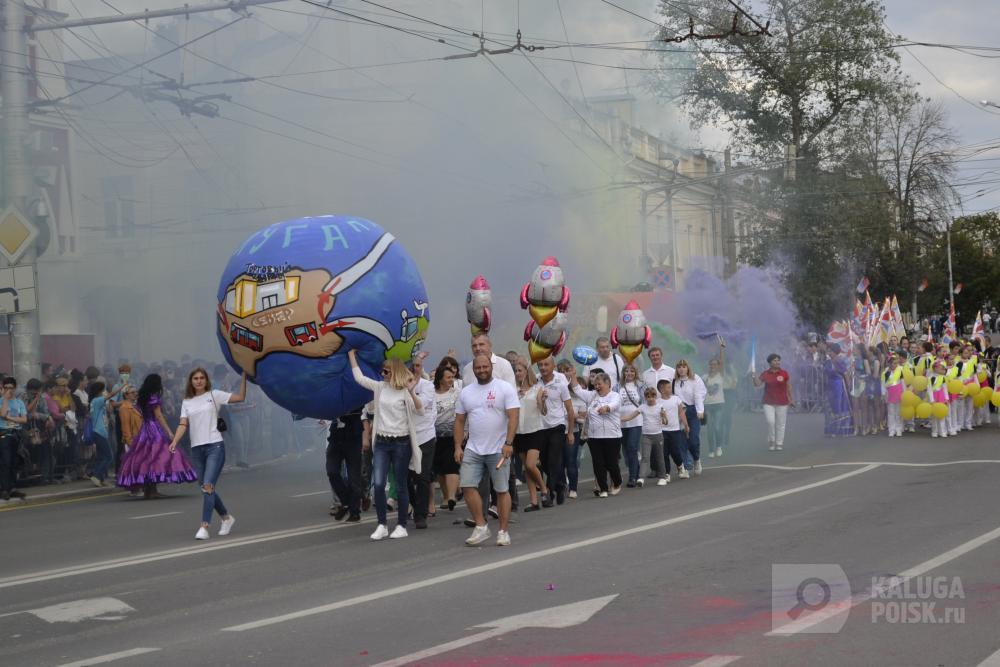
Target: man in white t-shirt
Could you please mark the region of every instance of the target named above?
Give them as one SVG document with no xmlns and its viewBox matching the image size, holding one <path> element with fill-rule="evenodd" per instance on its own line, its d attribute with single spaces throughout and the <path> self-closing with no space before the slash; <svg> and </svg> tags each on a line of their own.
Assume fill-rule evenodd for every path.
<svg viewBox="0 0 1000 667">
<path fill-rule="evenodd" d="M 473 357 L 484 355 L 489 356 L 493 365 L 493 377 L 507 382 L 516 390 L 516 379 L 511 363 L 505 358 L 493 354 L 491 340 L 486 333 L 480 332 L 472 335 L 471 348 Z M 473 370 L 473 363 L 469 362 L 463 369 L 462 378 L 463 386 L 476 384 L 477 380 Z"/>
<path fill-rule="evenodd" d="M 421 452 L 421 460 L 427 464 L 421 466 L 421 473 L 409 472 L 409 491 L 413 506 L 414 527 L 418 529 L 427 529 L 427 519 L 434 475 L 431 463 L 434 459 L 434 452 L 436 444 L 436 433 L 435 424 L 437 415 L 436 400 L 436 393 L 433 383 L 423 376 L 423 363 L 428 353 L 419 352 L 410 364 L 411 370 L 418 380 L 414 391 L 423 406 L 423 413 L 414 417 L 414 428 Z"/>
<path fill-rule="evenodd" d="M 616 353 L 612 353 L 612 348 L 608 337 L 600 337 L 596 339 L 595 345 L 598 355 L 598 359 L 588 368 L 592 373 L 596 368 L 606 373 L 612 379 L 612 391 L 617 391 L 621 381 L 621 373 L 626 364 L 623 358 Z"/>
<path fill-rule="evenodd" d="M 663 357 L 661 348 L 657 347 L 651 347 L 647 353 L 651 363 L 651 367 L 643 372 L 641 378 L 643 386 L 657 388 L 659 380 L 665 380 L 672 382 L 675 376 L 675 369 L 662 363 Z"/>
<path fill-rule="evenodd" d="M 476 524 L 472 534 L 465 542 L 470 546 L 477 546 L 488 540 L 490 536 L 483 510 L 484 502 L 477 489 L 483 477 L 489 475 L 496 493 L 500 527 L 497 538 L 497 546 L 510 546 L 508 527 L 511 504 L 509 489 L 509 471 L 514 439 L 518 425 L 520 402 L 516 391 L 512 385 L 493 377 L 493 363 L 487 353 L 475 357 L 472 363 L 476 382 L 463 386 L 455 405 L 456 418 L 454 426 L 455 460 L 461 464 L 460 481 L 467 506 Z M 466 425 L 469 437 L 463 452 L 461 444 L 466 434 Z"/>
<path fill-rule="evenodd" d="M 540 374 L 538 399 L 541 404 L 543 426 L 540 455 L 550 494 L 554 489 L 556 502 L 561 505 L 565 502 L 567 481 L 564 472 L 563 460 L 567 447 L 574 444 L 574 428 L 575 414 L 567 383 L 563 375 L 556 373 L 556 365 L 553 357 L 548 357 L 536 363 Z M 542 498 L 542 506 L 551 507 L 554 499 L 550 496 Z"/>
</svg>

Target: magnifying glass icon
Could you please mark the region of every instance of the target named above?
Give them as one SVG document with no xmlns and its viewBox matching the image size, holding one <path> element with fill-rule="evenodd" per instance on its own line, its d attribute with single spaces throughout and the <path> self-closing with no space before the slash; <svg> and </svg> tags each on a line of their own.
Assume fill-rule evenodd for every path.
<svg viewBox="0 0 1000 667">
<path fill-rule="evenodd" d="M 817 577 L 812 577 L 804 580 L 797 586 L 796 595 L 797 604 L 790 610 L 787 613 L 790 618 L 794 620 L 798 618 L 803 612 L 807 610 L 812 612 L 819 611 L 826 607 L 832 599 L 832 591 L 830 585 L 825 581 Z M 807 602 L 805 598 L 806 592 L 812 586 L 818 586 L 822 593 L 822 597 L 819 602 L 815 603 Z"/>
</svg>

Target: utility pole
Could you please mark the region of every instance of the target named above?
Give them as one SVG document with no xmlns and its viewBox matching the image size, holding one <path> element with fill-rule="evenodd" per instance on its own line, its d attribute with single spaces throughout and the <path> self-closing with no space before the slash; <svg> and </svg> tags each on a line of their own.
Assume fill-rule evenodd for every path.
<svg viewBox="0 0 1000 667">
<path fill-rule="evenodd" d="M 3 30 L 0 36 L 0 58 L 3 74 L 0 78 L 0 93 L 2 97 L 2 121 L 0 127 L 2 134 L 2 168 L 3 198 L 5 206 L 24 212 L 30 195 L 30 166 L 25 152 L 29 133 L 28 112 L 28 71 L 26 37 L 24 30 L 25 10 L 22 0 L 3 0 Z M 38 375 L 40 368 L 41 345 L 38 310 L 8 315 L 14 376 L 22 383 Z M 30 266 L 33 274 L 37 273 L 35 265 L 37 257 L 36 246 L 32 242 L 16 262 L 21 266 Z"/>
<path fill-rule="evenodd" d="M 949 297 L 951 310 L 954 310 L 954 291 L 952 265 L 951 233 L 951 220 L 949 219 L 946 230 L 947 248 Z"/>
</svg>

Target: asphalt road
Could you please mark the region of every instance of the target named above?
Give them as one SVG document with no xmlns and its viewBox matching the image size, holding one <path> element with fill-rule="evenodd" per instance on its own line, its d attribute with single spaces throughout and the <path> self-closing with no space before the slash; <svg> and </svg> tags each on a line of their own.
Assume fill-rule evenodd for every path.
<svg viewBox="0 0 1000 667">
<path fill-rule="evenodd" d="M 218 487 L 238 522 L 230 537 L 194 542 L 201 499 L 194 486 L 166 489 L 171 498 L 147 502 L 118 495 L 0 510 L 0 530 L 5 556 L 0 574 L 0 665 L 369 665 L 378 663 L 440 665 L 846 665 L 1000 665 L 1000 492 L 1000 429 L 996 425 L 947 440 L 931 440 L 926 432 L 899 439 L 879 437 L 832 441 L 815 436 L 821 426 L 816 416 L 792 416 L 785 452 L 767 452 L 762 444 L 762 416 L 743 416 L 736 423 L 733 447 L 722 460 L 705 459 L 705 475 L 600 500 L 587 493 L 561 507 L 516 517 L 510 548 L 465 546 L 464 510 L 440 511 L 427 531 L 411 530 L 407 540 L 370 542 L 373 512 L 359 525 L 336 524 L 327 514 L 330 501 L 321 453 L 249 471 L 227 471 Z"/>
</svg>

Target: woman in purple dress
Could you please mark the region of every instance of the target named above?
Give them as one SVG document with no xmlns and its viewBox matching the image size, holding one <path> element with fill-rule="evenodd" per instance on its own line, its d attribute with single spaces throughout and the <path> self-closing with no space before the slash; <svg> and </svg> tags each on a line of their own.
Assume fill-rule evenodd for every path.
<svg viewBox="0 0 1000 667">
<path fill-rule="evenodd" d="M 123 458 L 119 467 L 117 485 L 135 491 L 142 487 L 146 499 L 161 497 L 156 488 L 156 483 L 175 483 L 192 482 L 197 479 L 197 474 L 182 450 L 171 452 L 169 448 L 173 435 L 163 415 L 161 408 L 162 381 L 159 375 L 151 374 L 145 378 L 138 395 L 137 405 L 143 420 L 140 430 L 129 445 L 128 451 Z"/>
<path fill-rule="evenodd" d="M 824 371 L 828 404 L 825 416 L 825 427 L 824 432 L 827 437 L 845 437 L 853 434 L 853 425 L 850 400 L 847 387 L 846 375 L 850 365 L 841 353 L 841 347 L 835 343 L 829 346 L 828 357 L 824 364 Z"/>
</svg>

